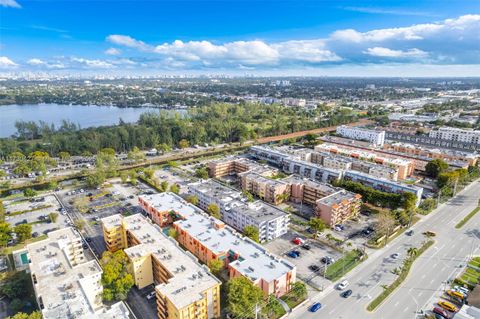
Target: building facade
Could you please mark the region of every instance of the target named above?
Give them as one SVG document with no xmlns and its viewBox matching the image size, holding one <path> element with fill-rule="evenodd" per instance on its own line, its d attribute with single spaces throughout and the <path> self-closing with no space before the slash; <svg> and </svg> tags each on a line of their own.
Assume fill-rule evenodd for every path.
<svg viewBox="0 0 480 319">
<path fill-rule="evenodd" d="M 385 131 L 381 131 L 368 129 L 357 127 L 353 127 L 342 125 L 337 127 L 336 132 L 337 134 L 347 138 L 366 141 L 378 146 L 383 146 L 385 139 Z"/>
<path fill-rule="evenodd" d="M 123 248 L 131 263 L 131 268 L 136 286 L 141 289 L 149 285 L 155 284 L 157 312 L 159 319 L 203 319 L 218 318 L 220 314 L 220 288 L 221 282 L 211 274 L 207 267 L 198 263 L 197 258 L 190 253 L 181 249 L 176 241 L 164 234 L 158 226 L 154 225 L 145 217 L 140 214 L 131 215 L 127 217 L 118 214 L 102 219 L 103 234 L 108 249 L 112 252 Z M 111 242 L 117 242 L 113 246 Z"/>
<path fill-rule="evenodd" d="M 259 174 L 251 172 L 240 173 L 241 186 L 243 191 L 247 191 L 256 196 L 267 202 L 272 204 L 277 205 L 289 198 L 290 189 L 290 185 L 280 180 L 276 180 L 269 178 L 263 176 Z"/>
<path fill-rule="evenodd" d="M 429 133 L 429 137 L 438 139 L 456 141 L 473 144 L 480 145 L 480 130 L 464 129 L 448 127 L 441 127 L 436 130 L 431 130 Z"/>
<path fill-rule="evenodd" d="M 315 208 L 315 214 L 327 223 L 330 227 L 343 223 L 348 220 L 357 216 L 360 210 L 362 202 L 361 199 L 361 195 L 344 190 L 339 191 L 317 200 Z"/>
<path fill-rule="evenodd" d="M 170 212 L 176 216 L 176 221 L 171 225 L 177 232 L 177 241 L 205 264 L 209 264 L 212 259 L 222 260 L 231 278 L 243 276 L 249 279 L 267 295 L 272 294 L 279 297 L 290 291 L 292 285 L 296 279 L 296 267 L 287 261 L 269 253 L 265 248 L 240 234 L 220 220 L 209 216 L 194 205 L 188 203 L 178 196 L 172 193 L 163 193 L 152 195 L 144 196 L 143 200 L 149 212 L 153 210 Z"/>
<path fill-rule="evenodd" d="M 59 318 L 72 319 L 128 319 L 130 314 L 126 305 L 122 302 L 116 303 L 109 307 L 103 304 L 102 299 L 103 287 L 101 283 L 102 269 L 96 260 L 87 260 L 82 245 L 82 238 L 74 228 L 65 228 L 49 232 L 46 239 L 26 245 L 26 250 L 29 260 L 28 270 L 31 276 L 36 299 L 43 318 L 48 319 L 55 319 Z"/>
</svg>

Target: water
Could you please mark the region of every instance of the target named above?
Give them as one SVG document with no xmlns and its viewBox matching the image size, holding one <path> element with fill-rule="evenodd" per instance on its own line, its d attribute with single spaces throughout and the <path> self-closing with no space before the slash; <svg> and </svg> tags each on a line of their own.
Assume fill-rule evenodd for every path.
<svg viewBox="0 0 480 319">
<path fill-rule="evenodd" d="M 67 120 L 80 125 L 81 128 L 94 127 L 107 125 L 118 124 L 120 118 L 125 122 L 133 123 L 137 121 L 142 113 L 149 111 L 154 111 L 158 112 L 157 108 L 146 107 L 132 108 L 120 108 L 112 106 L 74 105 L 46 104 L 20 105 L 10 105 L 0 106 L 0 137 L 7 137 L 16 133 L 15 122 L 20 120 L 37 122 L 42 121 L 52 124 L 57 128 L 61 125 L 62 120 Z M 175 111 L 184 114 L 185 110 L 180 109 Z"/>
</svg>

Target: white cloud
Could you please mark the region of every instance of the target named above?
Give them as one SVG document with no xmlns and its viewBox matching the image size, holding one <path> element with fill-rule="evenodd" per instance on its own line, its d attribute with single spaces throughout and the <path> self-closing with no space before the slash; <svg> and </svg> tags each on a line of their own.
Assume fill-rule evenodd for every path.
<svg viewBox="0 0 480 319">
<path fill-rule="evenodd" d="M 152 47 L 147 45 L 143 42 L 126 35 L 110 35 L 107 37 L 107 41 L 108 41 L 115 44 L 124 46 L 141 50 L 146 51 L 151 51 Z"/>
<path fill-rule="evenodd" d="M 428 53 L 424 51 L 415 48 L 404 51 L 400 50 L 393 50 L 388 48 L 380 47 L 375 47 L 371 48 L 368 48 L 364 53 L 368 55 L 379 57 L 400 58 L 423 58 L 428 56 Z"/>
<path fill-rule="evenodd" d="M 47 64 L 43 61 L 37 58 L 32 58 L 27 61 L 27 64 L 32 65 L 44 65 Z"/>
<path fill-rule="evenodd" d="M 114 67 L 114 65 L 106 61 L 95 59 L 92 60 L 83 58 L 78 58 L 75 57 L 71 58 L 71 62 L 72 61 L 89 68 L 98 68 L 102 69 L 106 68 L 110 68 Z"/>
<path fill-rule="evenodd" d="M 0 0 L 0 6 L 6 7 L 17 8 L 21 8 L 21 6 L 19 3 L 14 0 Z"/>
<path fill-rule="evenodd" d="M 7 57 L 5 56 L 0 56 L 0 67 L 1 69 L 5 69 L 14 68 L 18 66 L 18 64 L 17 64 Z"/>
<path fill-rule="evenodd" d="M 110 48 L 104 51 L 104 53 L 108 55 L 119 55 L 121 54 L 121 50 L 120 50 L 116 48 Z"/>
</svg>

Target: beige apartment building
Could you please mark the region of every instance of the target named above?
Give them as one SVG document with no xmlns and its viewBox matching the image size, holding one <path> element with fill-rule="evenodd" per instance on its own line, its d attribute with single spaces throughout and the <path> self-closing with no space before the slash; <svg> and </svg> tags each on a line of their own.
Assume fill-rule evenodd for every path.
<svg viewBox="0 0 480 319">
<path fill-rule="evenodd" d="M 211 274 L 207 267 L 199 263 L 196 257 L 180 248 L 177 242 L 163 233 L 160 227 L 151 223 L 147 218 L 140 214 L 131 215 L 127 217 L 117 214 L 102 219 L 104 239 L 108 249 L 112 252 L 123 248 L 131 263 L 131 268 L 136 286 L 140 289 L 151 284 L 155 285 L 158 319 L 207 319 L 220 317 L 220 288 L 221 282 Z"/>
<path fill-rule="evenodd" d="M 362 201 L 361 200 L 361 195 L 344 190 L 342 190 L 317 200 L 315 210 L 316 215 L 326 222 L 328 225 L 332 226 L 343 223 L 348 220 L 357 216 L 360 211 Z"/>
<path fill-rule="evenodd" d="M 240 177 L 242 190 L 247 191 L 257 196 L 267 202 L 277 205 L 288 199 L 290 192 L 290 185 L 284 181 L 271 179 L 256 173 L 246 172 L 239 174 Z"/>
</svg>

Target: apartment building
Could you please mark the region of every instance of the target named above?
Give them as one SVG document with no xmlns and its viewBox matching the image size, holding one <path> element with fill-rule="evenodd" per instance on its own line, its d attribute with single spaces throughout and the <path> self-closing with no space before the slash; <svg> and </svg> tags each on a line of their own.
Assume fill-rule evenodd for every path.
<svg viewBox="0 0 480 319">
<path fill-rule="evenodd" d="M 364 161 L 369 161 L 381 165 L 394 168 L 398 170 L 398 179 L 405 179 L 409 176 L 413 174 L 415 167 L 413 161 L 402 158 L 394 157 L 388 157 L 373 151 L 368 150 L 359 148 L 343 146 L 329 143 L 325 143 L 315 146 L 315 151 L 320 152 L 329 152 L 331 153 L 345 156 L 350 157 Z"/>
<path fill-rule="evenodd" d="M 417 206 L 418 206 L 422 197 L 423 192 L 423 188 L 413 185 L 405 184 L 382 178 L 375 177 L 371 175 L 360 172 L 352 171 L 346 171 L 343 179 L 361 183 L 367 186 L 383 191 L 393 193 L 398 193 L 409 192 L 414 193 L 417 197 Z"/>
<path fill-rule="evenodd" d="M 270 167 L 266 165 L 262 165 L 254 161 L 250 160 L 246 158 L 234 157 L 229 158 L 216 160 L 208 163 L 209 176 L 213 178 L 220 178 L 218 177 L 237 175 L 241 173 L 249 171 L 257 173 L 264 176 L 271 176 L 275 175 L 279 171 L 274 168 Z"/>
<path fill-rule="evenodd" d="M 455 141 L 466 142 L 465 143 L 480 144 L 480 130 L 464 129 L 448 127 L 442 127 L 436 130 L 431 130 L 429 133 L 429 137 L 439 139 Z"/>
<path fill-rule="evenodd" d="M 222 260 L 229 273 L 230 278 L 241 276 L 246 277 L 263 290 L 266 295 L 271 294 L 279 297 L 290 291 L 291 285 L 296 279 L 296 267 L 287 261 L 269 253 L 265 248 L 249 239 L 242 236 L 223 222 L 208 215 L 195 206 L 188 203 L 178 196 L 172 193 L 163 193 L 152 195 L 144 196 L 142 200 L 147 212 L 152 208 L 157 211 L 168 211 L 175 215 L 177 219 L 172 225 L 178 232 L 177 241 L 205 264 L 209 264 L 210 260 L 217 259 Z"/>
<path fill-rule="evenodd" d="M 361 200 L 362 196 L 345 190 L 341 190 L 317 200 L 315 208 L 315 214 L 320 218 L 325 221 L 328 225 L 332 227 L 338 224 L 341 224 L 348 220 L 357 216 L 360 211 L 362 202 Z"/>
<path fill-rule="evenodd" d="M 268 178 L 256 173 L 250 172 L 240 173 L 241 184 L 242 190 L 247 191 L 257 196 L 263 200 L 272 204 L 277 205 L 284 201 L 288 199 L 290 191 L 290 185 L 280 180 L 276 180 Z"/>
<path fill-rule="evenodd" d="M 263 160 L 271 164 L 276 166 L 281 167 L 284 161 L 288 159 L 290 155 L 285 153 L 285 152 L 278 151 L 272 148 L 263 146 L 256 145 L 251 147 L 249 151 L 252 156 L 259 160 Z"/>
<path fill-rule="evenodd" d="M 312 163 L 297 159 L 288 157 L 283 160 L 282 166 L 282 170 L 287 173 L 300 175 L 302 177 L 309 178 L 317 181 L 324 182 L 331 182 L 336 181 L 342 179 L 343 173 L 341 170 L 324 167 Z"/>
<path fill-rule="evenodd" d="M 82 240 L 77 231 L 72 228 L 66 228 L 49 232 L 46 239 L 27 245 L 25 249 L 29 260 L 28 271 L 30 272 L 36 299 L 43 318 L 48 319 L 56 319 L 60 318 L 71 319 L 129 319 L 128 307 L 121 301 L 110 306 L 106 306 L 102 302 L 103 287 L 101 283 L 102 269 L 96 260 L 87 260 L 82 247 Z"/>
<path fill-rule="evenodd" d="M 151 223 L 147 218 L 140 214 L 131 215 L 127 217 L 117 214 L 102 219 L 103 233 L 107 247 L 111 252 L 123 248 L 131 263 L 131 267 L 136 286 L 140 289 L 150 285 L 155 284 L 157 313 L 159 319 L 207 319 L 220 317 L 220 280 L 213 276 L 205 265 L 201 265 L 195 256 L 183 250 L 175 240 L 165 235 L 159 227 Z"/>
<path fill-rule="evenodd" d="M 350 139 L 366 141 L 378 146 L 383 146 L 385 139 L 385 131 L 381 131 L 363 128 L 357 127 L 352 127 L 343 125 L 337 127 L 336 132 L 337 134 Z"/>
<path fill-rule="evenodd" d="M 412 132 L 408 132 L 393 130 L 391 131 L 386 131 L 386 140 L 393 141 L 411 143 L 429 147 L 440 148 L 444 150 L 450 149 L 455 150 L 469 152 L 476 152 L 480 151 L 480 144 L 473 143 L 456 140 L 450 140 L 437 138 L 426 135 L 417 135 Z"/>
<path fill-rule="evenodd" d="M 329 184 L 317 182 L 309 179 L 299 177 L 299 176 L 292 175 L 283 180 L 291 185 L 290 199 L 292 202 L 309 204 L 315 207 L 317 200 L 334 193 L 342 189 Z"/>
<path fill-rule="evenodd" d="M 288 226 L 290 221 L 289 214 L 275 207 L 261 201 L 248 202 L 242 197 L 240 192 L 236 191 L 213 180 L 206 180 L 198 182 L 192 183 L 188 185 L 189 193 L 198 197 L 198 206 L 205 211 L 211 203 L 217 204 L 220 208 L 223 221 L 237 230 L 242 231 L 248 225 L 256 227 L 259 231 L 259 237 L 261 242 L 272 240 L 284 234 L 288 231 Z M 161 212 L 161 210 L 152 208 L 152 205 L 145 207 L 144 198 L 142 195 L 139 199 L 142 207 L 147 211 L 149 209 Z M 167 210 L 162 214 L 169 214 Z M 154 216 L 158 213 L 154 212 Z"/>
</svg>

